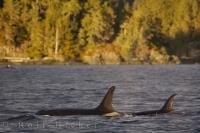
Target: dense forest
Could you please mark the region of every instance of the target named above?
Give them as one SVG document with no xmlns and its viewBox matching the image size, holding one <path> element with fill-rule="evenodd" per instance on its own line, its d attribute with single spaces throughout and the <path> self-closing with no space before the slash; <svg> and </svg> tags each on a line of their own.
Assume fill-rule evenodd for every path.
<svg viewBox="0 0 200 133">
<path fill-rule="evenodd" d="M 200 62 L 200 0 L 0 0 L 0 57 L 27 57 L 33 60 L 51 59 L 70 63 L 77 62 L 92 64 L 141 64 L 145 63 L 154 64 L 177 63 L 184 62 Z"/>
</svg>

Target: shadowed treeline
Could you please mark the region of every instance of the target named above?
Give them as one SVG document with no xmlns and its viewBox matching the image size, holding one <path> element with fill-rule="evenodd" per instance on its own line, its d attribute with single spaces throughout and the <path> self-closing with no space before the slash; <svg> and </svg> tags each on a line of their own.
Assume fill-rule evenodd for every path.
<svg viewBox="0 0 200 133">
<path fill-rule="evenodd" d="M 199 0 L 112 0 L 65 0 L 61 1 L 55 0 L 34 0 L 30 1 L 26 0 L 0 0 L 0 57 L 20 57 L 25 58 L 29 57 L 34 60 L 47 59 L 69 62 L 79 62 L 91 64 L 139 64 L 147 63 L 154 64 L 177 63 L 191 63 L 200 62 L 200 4 Z"/>
</svg>

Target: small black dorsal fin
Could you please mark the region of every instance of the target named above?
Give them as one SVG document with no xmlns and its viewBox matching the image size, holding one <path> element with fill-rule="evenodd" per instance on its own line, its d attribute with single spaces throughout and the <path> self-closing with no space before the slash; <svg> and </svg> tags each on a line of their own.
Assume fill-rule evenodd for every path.
<svg viewBox="0 0 200 133">
<path fill-rule="evenodd" d="M 98 110 L 103 114 L 114 112 L 114 109 L 112 105 L 112 101 L 113 95 L 115 88 L 115 86 L 111 86 L 113 87 L 110 87 L 108 91 L 101 102 L 97 108 L 97 110 Z"/>
<path fill-rule="evenodd" d="M 174 97 L 178 94 L 174 94 L 170 96 L 165 103 L 161 110 L 161 111 L 166 113 L 170 112 L 174 110 L 173 107 Z"/>
</svg>

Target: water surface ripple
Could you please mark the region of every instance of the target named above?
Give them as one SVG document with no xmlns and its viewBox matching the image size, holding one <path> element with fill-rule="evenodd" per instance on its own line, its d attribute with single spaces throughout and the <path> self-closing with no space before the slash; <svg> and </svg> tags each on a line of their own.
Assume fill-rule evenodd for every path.
<svg viewBox="0 0 200 133">
<path fill-rule="evenodd" d="M 130 66 L 78 66 L 54 65 L 50 66 L 30 65 L 18 66 L 14 69 L 6 69 L 0 66 L 0 132 L 40 133 L 59 132 L 57 133 L 74 132 L 78 132 L 82 133 L 87 132 L 112 132 L 110 133 L 120 132 L 153 133 L 151 132 L 162 133 L 200 133 L 200 65 L 142 65 Z M 61 117 L 39 116 L 33 114 L 39 110 L 50 108 L 87 108 L 96 107 L 106 92 L 109 86 L 116 86 L 113 102 L 116 109 L 122 112 L 141 111 L 155 109 L 159 109 L 163 104 L 167 97 L 174 93 L 178 94 L 175 98 L 175 108 L 176 112 L 173 114 L 169 114 L 153 116 L 139 116 L 133 117 L 129 115 L 115 118 L 107 118 L 100 116 L 71 116 Z M 5 119 L 24 115 L 20 120 L 7 120 Z"/>
</svg>

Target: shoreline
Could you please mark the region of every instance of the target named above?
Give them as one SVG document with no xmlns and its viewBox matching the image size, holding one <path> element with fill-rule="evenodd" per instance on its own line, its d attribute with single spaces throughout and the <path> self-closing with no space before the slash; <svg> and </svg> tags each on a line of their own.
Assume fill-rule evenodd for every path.
<svg viewBox="0 0 200 133">
<path fill-rule="evenodd" d="M 53 58 L 34 59 L 32 59 L 28 58 L 30 57 L 3 57 L 5 58 L 0 58 L 0 65 L 58 65 L 56 64 L 61 65 L 167 65 L 172 64 L 176 65 L 181 64 L 200 64 L 200 61 L 195 59 L 189 58 L 185 59 L 187 58 L 180 59 L 180 62 L 173 62 L 157 63 L 149 61 L 136 60 L 131 62 L 122 62 L 106 64 L 90 64 L 79 61 L 69 62 L 66 61 Z"/>
<path fill-rule="evenodd" d="M 102 66 L 107 65 L 193 65 L 198 64 L 199 66 L 200 62 L 189 62 L 173 63 L 165 63 L 161 64 L 157 63 L 158 64 L 154 63 L 150 63 L 146 62 L 140 63 L 126 63 L 110 64 L 89 64 L 81 62 L 69 62 L 53 61 L 37 61 L 21 62 L 4 62 L 0 61 L 0 65 L 89 65 L 93 66 L 94 65 Z"/>
</svg>

